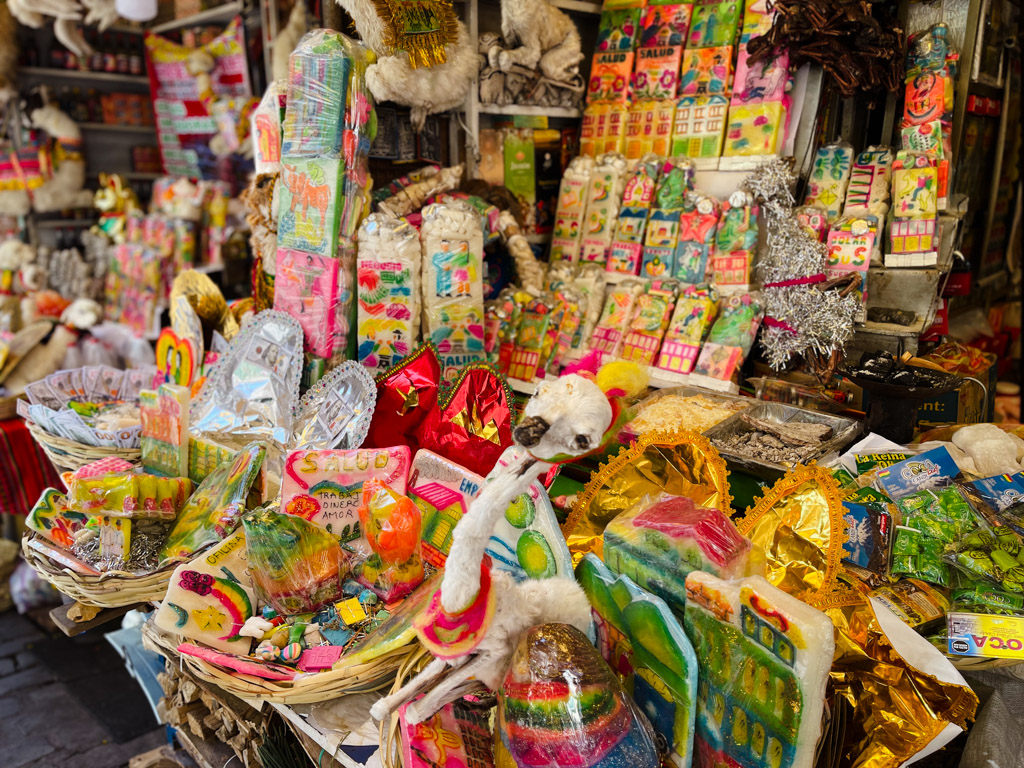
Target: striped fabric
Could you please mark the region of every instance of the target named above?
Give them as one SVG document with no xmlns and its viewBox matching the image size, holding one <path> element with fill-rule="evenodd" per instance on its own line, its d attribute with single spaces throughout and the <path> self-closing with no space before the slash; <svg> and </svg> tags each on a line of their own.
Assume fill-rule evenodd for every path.
<svg viewBox="0 0 1024 768">
<path fill-rule="evenodd" d="M 46 487 L 61 487 L 58 474 L 42 449 L 35 443 L 22 419 L 17 418 L 0 422 L 0 513 L 24 516 L 28 513 Z"/>
</svg>

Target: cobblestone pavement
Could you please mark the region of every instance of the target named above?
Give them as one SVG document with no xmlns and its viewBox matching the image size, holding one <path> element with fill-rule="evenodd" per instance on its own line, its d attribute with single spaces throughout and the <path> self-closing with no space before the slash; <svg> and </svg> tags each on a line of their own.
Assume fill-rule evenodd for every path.
<svg viewBox="0 0 1024 768">
<path fill-rule="evenodd" d="M 116 744 L 102 723 L 71 695 L 64 681 L 40 662 L 32 650 L 34 644 L 47 638 L 31 621 L 10 610 L 0 615 L 0 764 L 5 768 L 119 768 L 127 765 L 130 758 L 166 742 L 165 730 L 160 726 L 124 743 Z M 100 689 L 95 695 L 105 695 Z"/>
</svg>

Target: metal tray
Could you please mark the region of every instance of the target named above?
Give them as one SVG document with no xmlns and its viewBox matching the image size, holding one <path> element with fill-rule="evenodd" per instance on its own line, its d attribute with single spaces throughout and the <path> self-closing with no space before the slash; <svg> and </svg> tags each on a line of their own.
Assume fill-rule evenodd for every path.
<svg viewBox="0 0 1024 768">
<path fill-rule="evenodd" d="M 856 437 L 861 430 L 860 422 L 844 417 L 779 403 L 760 401 L 742 413 L 751 417 L 783 424 L 792 422 L 821 423 L 833 428 L 833 436 L 804 458 L 804 462 L 815 461 L 821 463 L 832 455 L 836 454 Z M 773 483 L 795 465 L 769 462 L 725 449 L 718 448 L 714 439 L 754 431 L 737 413 L 704 433 L 729 464 Z"/>
<path fill-rule="evenodd" d="M 636 409 L 635 418 L 649 405 L 669 396 L 692 397 L 699 396 L 711 401 L 725 404 L 742 403 L 745 410 L 751 406 L 755 405 L 759 402 L 752 398 L 739 396 L 691 386 L 680 386 L 678 387 L 659 390 L 638 403 Z M 638 436 L 627 424 L 623 429 L 621 435 L 625 437 L 634 438 Z M 689 428 L 686 424 L 680 427 L 684 429 Z"/>
</svg>

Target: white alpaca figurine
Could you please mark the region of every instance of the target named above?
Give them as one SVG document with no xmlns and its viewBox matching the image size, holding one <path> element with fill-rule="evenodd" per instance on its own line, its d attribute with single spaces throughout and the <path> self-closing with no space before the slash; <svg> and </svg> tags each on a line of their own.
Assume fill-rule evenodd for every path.
<svg viewBox="0 0 1024 768">
<path fill-rule="evenodd" d="M 376 101 L 390 101 L 411 107 L 411 124 L 418 133 L 422 128 L 427 115 L 445 111 L 461 106 L 472 83 L 476 79 L 481 60 L 472 48 L 466 27 L 461 21 L 457 22 L 458 32 L 457 41 L 445 46 L 446 63 L 413 68 L 406 51 L 390 49 L 384 42 L 386 33 L 385 24 L 377 12 L 373 0 L 337 0 L 338 4 L 351 16 L 363 43 L 378 56 L 376 63 L 369 66 L 366 73 L 366 84 Z"/>
<path fill-rule="evenodd" d="M 553 381 L 542 382 L 524 410 L 524 417 L 514 433 L 517 443 L 506 450 L 490 473 L 479 495 L 456 527 L 439 594 L 441 618 L 456 624 L 471 615 L 488 596 L 481 594 L 481 567 L 490 535 L 510 503 L 556 464 L 600 449 L 615 421 L 615 412 L 605 393 L 594 381 L 572 373 Z M 406 719 L 410 723 L 422 722 L 447 703 L 457 699 L 483 684 L 493 691 L 499 688 L 520 634 L 533 626 L 553 622 L 569 624 L 587 632 L 591 619 L 590 606 L 581 588 L 570 576 L 517 582 L 507 572 L 495 569 L 489 572 L 494 614 L 474 648 L 462 655 L 439 653 L 426 638 L 419 617 L 413 621 L 422 642 L 438 657 L 401 689 L 375 703 L 370 714 L 379 721 L 424 690 L 427 695 L 406 707 Z"/>
<path fill-rule="evenodd" d="M 30 117 L 33 125 L 45 132 L 56 141 L 57 148 L 54 163 L 55 169 L 53 175 L 33 192 L 33 206 L 37 212 L 49 212 L 67 209 L 92 207 L 93 193 L 85 188 L 86 164 L 81 152 L 81 131 L 73 120 L 52 103 L 32 111 Z"/>
<path fill-rule="evenodd" d="M 572 21 L 565 13 L 549 4 L 546 0 L 501 0 L 501 23 L 502 35 L 506 45 L 519 47 L 504 49 L 494 45 L 488 52 L 489 64 L 508 73 L 516 64 L 531 69 L 539 68 L 545 77 L 562 82 L 572 79 L 579 72 L 579 64 L 583 58 L 578 30 Z"/>
<path fill-rule="evenodd" d="M 272 71 L 273 79 L 287 81 L 289 73 L 289 59 L 296 46 L 308 29 L 305 0 L 296 0 L 285 26 L 274 39 L 272 45 Z"/>
</svg>

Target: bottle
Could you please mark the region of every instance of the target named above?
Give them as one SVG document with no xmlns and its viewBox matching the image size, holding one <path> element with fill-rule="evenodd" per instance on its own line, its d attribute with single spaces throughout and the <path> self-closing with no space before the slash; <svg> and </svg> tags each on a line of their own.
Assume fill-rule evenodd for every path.
<svg viewBox="0 0 1024 768">
<path fill-rule="evenodd" d="M 103 41 L 103 71 L 107 73 L 116 73 L 117 69 L 116 53 L 114 50 L 114 42 L 110 33 L 104 33 L 102 37 Z"/>
<path fill-rule="evenodd" d="M 129 56 L 126 42 L 123 35 L 118 38 L 116 58 L 116 71 L 120 74 L 129 75 Z"/>
<path fill-rule="evenodd" d="M 103 62 L 104 58 L 103 54 L 100 34 L 93 29 L 90 44 L 93 49 L 88 61 L 88 67 L 90 71 L 99 72 L 103 72 Z"/>
<path fill-rule="evenodd" d="M 66 56 L 66 51 L 63 45 L 55 39 L 51 45 L 49 57 L 50 57 L 50 66 L 53 68 L 63 69 Z"/>
<path fill-rule="evenodd" d="M 101 99 L 96 89 L 94 88 L 88 90 L 86 94 L 86 102 L 89 122 L 100 123 L 104 122 Z"/>
<path fill-rule="evenodd" d="M 131 75 L 138 76 L 145 74 L 145 70 L 142 46 L 141 45 L 141 39 L 136 36 L 130 36 L 129 40 L 131 44 L 129 59 L 129 70 Z"/>
<path fill-rule="evenodd" d="M 70 70 L 77 70 L 79 66 L 78 57 L 76 53 L 69 49 L 65 52 L 64 61 L 64 68 Z"/>
</svg>

